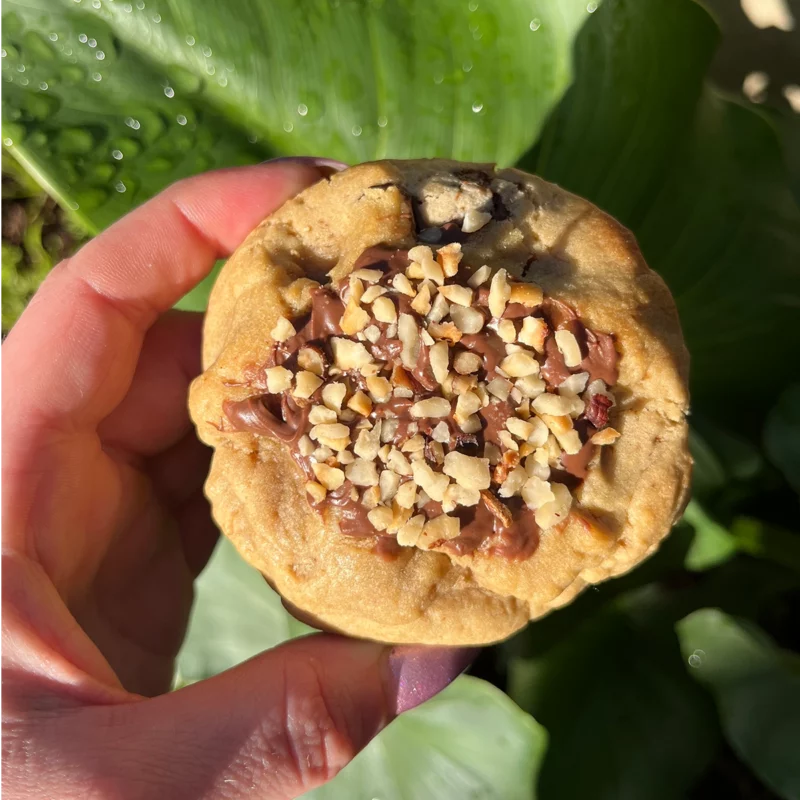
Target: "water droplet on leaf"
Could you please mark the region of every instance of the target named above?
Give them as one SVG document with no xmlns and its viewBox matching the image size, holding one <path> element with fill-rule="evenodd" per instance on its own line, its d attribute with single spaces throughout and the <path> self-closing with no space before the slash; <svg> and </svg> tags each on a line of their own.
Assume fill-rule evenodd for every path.
<svg viewBox="0 0 800 800">
<path fill-rule="evenodd" d="M 283 124 L 283 129 L 288 133 L 292 132 L 293 130 L 293 125 L 291 122 L 287 122 Z"/>
<path fill-rule="evenodd" d="M 100 82 L 102 79 L 102 74 L 96 72 L 91 75 L 92 79 L 96 82 Z"/>
<path fill-rule="evenodd" d="M 194 46 L 196 41 L 194 36 L 188 35 L 187 35 L 185 39 L 186 43 L 190 46 Z"/>
<path fill-rule="evenodd" d="M 105 55 L 104 51 L 100 50 L 96 51 L 95 56 L 97 60 L 103 60 L 105 59 Z"/>
<path fill-rule="evenodd" d="M 380 116 L 377 120 L 377 125 L 381 128 L 383 128 L 387 126 L 388 122 L 388 120 L 386 116 Z"/>
<path fill-rule="evenodd" d="M 357 137 L 361 135 L 362 134 L 362 130 L 361 126 L 355 125 L 354 125 L 351 130 L 352 135 Z"/>
<path fill-rule="evenodd" d="M 48 38 L 53 42 L 57 42 L 59 37 L 57 33 L 53 32 L 54 33 L 50 33 Z"/>
<path fill-rule="evenodd" d="M 207 58 L 212 56 L 212 49 L 208 46 L 203 46 L 202 49 L 202 54 Z"/>
<path fill-rule="evenodd" d="M 112 157 L 116 160 L 122 160 L 124 157 L 123 153 L 119 150 L 118 149 L 114 149 L 111 153 Z"/>
<path fill-rule="evenodd" d="M 168 98 L 173 98 L 175 94 L 174 90 L 172 87 L 168 86 L 164 88 L 164 95 Z"/>
<path fill-rule="evenodd" d="M 306 105 L 302 103 L 298 105 L 297 109 L 297 113 L 301 116 L 306 116 L 308 112 L 308 108 Z"/>
<path fill-rule="evenodd" d="M 124 182 L 120 181 L 118 181 L 115 185 L 115 187 L 116 191 L 120 193 L 125 193 L 126 192 L 127 188 Z"/>
<path fill-rule="evenodd" d="M 478 113 L 482 111 L 483 107 L 483 104 L 478 102 L 474 102 L 472 105 L 472 110 L 474 113 Z"/>
<path fill-rule="evenodd" d="M 158 24 L 160 23 L 162 18 L 160 14 L 157 14 L 153 15 L 152 19 L 154 23 Z"/>
<path fill-rule="evenodd" d="M 88 39 L 87 35 L 84 33 L 82 33 L 78 35 L 78 39 L 80 43 L 87 43 Z"/>
<path fill-rule="evenodd" d="M 473 66 L 472 62 L 470 61 L 465 61 L 462 65 L 462 70 L 466 73 L 470 72 L 472 70 Z"/>
<path fill-rule="evenodd" d="M 187 124 L 187 119 L 185 115 L 181 114 L 177 115 L 176 120 L 178 124 L 183 126 Z"/>
<path fill-rule="evenodd" d="M 533 18 L 535 19 L 532 19 L 529 25 L 531 31 L 537 31 L 541 26 L 541 21 L 537 18 Z"/>
</svg>

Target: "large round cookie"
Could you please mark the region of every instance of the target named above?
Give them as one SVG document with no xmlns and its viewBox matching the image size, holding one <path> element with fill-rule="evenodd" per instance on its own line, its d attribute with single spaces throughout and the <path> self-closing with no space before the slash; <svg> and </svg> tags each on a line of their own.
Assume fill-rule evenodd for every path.
<svg viewBox="0 0 800 800">
<path fill-rule="evenodd" d="M 691 464 L 687 449 L 687 356 L 672 298 L 662 280 L 646 266 L 631 234 L 592 204 L 538 178 L 513 169 L 440 160 L 380 161 L 356 166 L 309 188 L 259 225 L 225 265 L 212 293 L 205 323 L 203 358 L 205 372 L 193 383 L 189 407 L 201 438 L 216 450 L 206 487 L 216 521 L 242 554 L 292 604 L 331 629 L 376 640 L 451 645 L 486 643 L 504 639 L 531 620 L 571 600 L 584 587 L 628 570 L 655 550 L 684 508 Z M 230 413 L 267 393 L 266 371 L 287 357 L 286 319 L 298 330 L 307 319 L 318 283 L 355 291 L 348 277 L 356 264 L 363 270 L 364 253 L 399 250 L 418 291 L 435 269 L 424 248 L 433 255 L 453 239 L 446 252 L 459 254 L 462 285 L 484 264 L 492 271 L 481 292 L 476 283 L 468 305 L 490 319 L 492 312 L 478 305 L 502 282 L 493 276 L 505 268 L 509 282 L 526 281 L 541 287 L 546 302 L 574 313 L 592 341 L 613 342 L 618 378 L 605 394 L 614 399 L 606 418 L 589 425 L 582 412 L 571 415 L 583 439 L 602 427 L 583 479 L 567 475 L 556 451 L 538 474 L 568 485 L 571 507 L 556 509 L 540 527 L 525 516 L 522 531 L 531 531 L 530 546 L 502 550 L 491 533 L 467 548 L 405 528 L 404 546 L 380 547 L 399 531 L 383 521 L 356 536 L 341 532 L 336 504 L 320 499 L 331 473 L 308 475 L 316 456 L 299 457 L 296 438 L 291 445 Z M 511 465 L 534 473 L 532 446 L 519 438 L 509 447 L 524 445 Z M 534 424 L 555 418 L 533 411 L 542 404 L 530 395 L 520 401 Z M 579 393 L 594 374 L 572 359 Z M 444 447 L 476 456 L 472 439 L 457 439 Z M 328 490 L 328 501 L 346 489 L 361 503 L 370 489 L 349 487 Z M 481 500 L 498 501 L 497 463 L 491 463 L 493 497 L 483 492 Z M 384 280 L 383 294 L 404 310 L 399 291 Z M 335 449 L 328 463 L 351 476 L 350 467 Z M 547 353 L 515 343 L 508 349 L 530 351 L 545 369 Z M 567 359 L 575 340 L 559 339 L 557 359 Z M 543 315 L 533 306 L 512 318 L 518 333 L 526 315 Z M 431 502 L 421 521 L 427 525 L 444 507 Z M 576 330 L 544 314 L 553 337 L 557 328 Z M 357 321 L 351 339 L 370 344 Z M 356 439 L 356 413 L 347 411 L 345 420 Z M 452 373 L 445 393 L 457 402 Z M 506 311 L 483 329 L 497 331 Z M 547 380 L 547 394 L 568 396 Z M 525 508 L 517 490 L 510 506 Z M 464 521 L 476 511 L 457 507 Z M 474 391 L 486 401 L 485 381 L 478 387 Z M 296 381 L 297 361 L 286 361 Z M 382 335 L 398 333 L 381 322 Z M 371 284 L 357 279 L 358 294 Z"/>
</svg>

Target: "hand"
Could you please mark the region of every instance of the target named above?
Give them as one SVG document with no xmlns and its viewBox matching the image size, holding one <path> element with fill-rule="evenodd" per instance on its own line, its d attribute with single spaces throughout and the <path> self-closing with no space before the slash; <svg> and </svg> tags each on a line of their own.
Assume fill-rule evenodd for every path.
<svg viewBox="0 0 800 800">
<path fill-rule="evenodd" d="M 191 605 L 193 580 L 207 560 L 217 537 L 202 490 L 209 454 L 194 436 L 186 408 L 187 386 L 200 370 L 201 316 L 168 310 L 207 274 L 217 259 L 228 255 L 263 217 L 322 175 L 316 159 L 298 159 L 212 173 L 180 182 L 124 218 L 52 271 L 3 346 L 3 655 L 4 791 L 9 798 L 292 798 L 330 779 L 394 716 L 426 699 L 448 684 L 464 665 L 465 651 L 386 647 L 322 634 L 293 641 L 212 679 L 166 695 Z"/>
</svg>

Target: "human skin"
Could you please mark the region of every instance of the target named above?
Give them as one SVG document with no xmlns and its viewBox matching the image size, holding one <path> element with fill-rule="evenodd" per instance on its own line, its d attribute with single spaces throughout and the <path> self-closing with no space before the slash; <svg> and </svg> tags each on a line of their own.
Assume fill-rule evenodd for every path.
<svg viewBox="0 0 800 800">
<path fill-rule="evenodd" d="M 3 345 L 3 793 L 14 800 L 26 798 L 292 798 L 331 779 L 387 722 L 441 690 L 465 667 L 471 653 L 460 650 L 386 646 L 319 634 L 285 644 L 215 677 L 168 694 L 175 656 L 185 633 L 194 579 L 205 564 L 218 537 L 202 489 L 210 455 L 193 434 L 186 407 L 187 386 L 200 371 L 201 315 L 170 311 L 175 302 L 207 274 L 217 259 L 228 256 L 262 218 L 335 166 L 325 160 L 297 159 L 211 173 L 177 183 L 109 228 L 52 271 Z"/>
</svg>

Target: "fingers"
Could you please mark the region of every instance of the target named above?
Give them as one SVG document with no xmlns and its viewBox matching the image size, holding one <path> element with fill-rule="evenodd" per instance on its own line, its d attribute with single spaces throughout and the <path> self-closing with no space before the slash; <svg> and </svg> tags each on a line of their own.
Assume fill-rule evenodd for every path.
<svg viewBox="0 0 800 800">
<path fill-rule="evenodd" d="M 84 247 L 74 258 L 54 268 L 3 345 L 3 443 L 4 499 L 4 541 L 25 540 L 40 487 L 46 498 L 54 494 L 48 483 L 57 475 L 59 487 L 87 476 L 74 468 L 74 453 L 90 454 L 94 466 L 102 454 L 94 428 L 120 404 L 132 383 L 145 332 L 152 322 L 210 270 L 216 259 L 229 253 L 262 218 L 321 175 L 314 166 L 284 163 L 213 172 L 180 182 L 125 217 Z M 164 439 L 170 440 L 182 423 L 183 407 L 172 400 L 164 419 L 151 419 L 148 427 L 137 410 L 129 406 L 132 429 L 126 430 L 119 417 L 112 421 L 115 434 L 128 441 L 141 434 L 145 451 Z M 43 520 L 44 530 L 52 528 L 52 520 Z M 182 378 L 170 385 L 180 387 Z"/>
<path fill-rule="evenodd" d="M 149 456 L 165 450 L 175 443 L 191 429 L 186 399 L 189 385 L 201 370 L 202 313 L 170 311 L 160 317 L 150 328 L 145 336 L 133 378 L 127 393 L 119 405 L 98 425 L 98 432 L 105 446 L 120 449 L 143 456 Z"/>
<path fill-rule="evenodd" d="M 94 425 L 113 410 L 125 395 L 134 372 L 144 332 L 156 318 L 208 273 L 216 260 L 229 254 L 261 219 L 321 175 L 314 166 L 287 162 L 214 172 L 181 181 L 114 224 L 50 274 L 4 345 L 4 383 L 15 388 L 4 395 L 5 415 L 61 429 Z"/>
<path fill-rule="evenodd" d="M 144 769 L 160 785 L 151 787 L 151 796 L 227 798 L 294 798 L 331 779 L 398 713 L 418 705 L 448 685 L 465 666 L 465 651 L 439 648 L 393 648 L 324 635 L 317 635 L 293 641 L 209 680 L 129 708 L 125 726 L 126 749 L 141 763 L 129 765 L 133 769 Z M 107 743 L 114 753 L 114 742 Z"/>
</svg>

